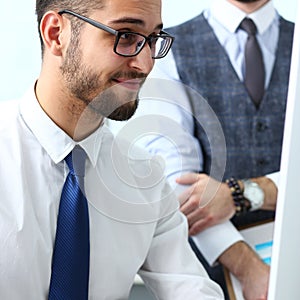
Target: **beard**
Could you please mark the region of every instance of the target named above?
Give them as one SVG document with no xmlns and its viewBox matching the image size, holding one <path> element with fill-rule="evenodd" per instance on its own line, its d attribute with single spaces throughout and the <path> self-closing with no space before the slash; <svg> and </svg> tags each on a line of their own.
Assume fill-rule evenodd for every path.
<svg viewBox="0 0 300 300">
<path fill-rule="evenodd" d="M 108 80 L 105 85 L 101 80 L 100 75 L 87 66 L 82 63 L 82 54 L 79 45 L 79 37 L 75 38 L 71 38 L 70 46 L 67 50 L 66 56 L 60 68 L 68 90 L 71 94 L 73 96 L 81 102 L 81 108 L 83 104 L 98 115 L 114 120 L 119 121 L 127 120 L 133 116 L 138 106 L 138 90 L 131 90 L 114 83 L 112 79 Z M 131 79 L 142 78 L 141 82 L 145 82 L 146 74 L 131 72 L 124 73 L 118 72 L 111 77 L 114 78 L 126 78 Z M 75 103 L 71 109 L 76 110 Z"/>
</svg>

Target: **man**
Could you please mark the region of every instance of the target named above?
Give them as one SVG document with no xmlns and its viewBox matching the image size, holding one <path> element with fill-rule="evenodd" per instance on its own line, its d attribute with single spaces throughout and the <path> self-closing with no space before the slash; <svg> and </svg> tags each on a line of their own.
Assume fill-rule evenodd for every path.
<svg viewBox="0 0 300 300">
<path fill-rule="evenodd" d="M 161 167 L 158 161 L 151 159 L 152 175 L 147 177 L 149 156 L 133 148 L 127 153 L 127 143 L 115 139 L 103 123 L 105 117 L 120 120 L 130 118 L 136 109 L 138 90 L 154 65 L 154 59 L 163 57 L 168 51 L 172 43 L 172 37 L 162 31 L 160 0 L 128 0 L 125 7 L 123 0 L 59 1 L 47 1 L 37 0 L 36 6 L 42 49 L 42 68 L 38 80 L 21 101 L 3 103 L 1 110 L 1 153 L 0 250 L 0 298 L 13 300 L 22 299 L 127 299 L 137 271 L 156 297 L 160 299 L 223 299 L 222 292 L 218 285 L 211 281 L 186 242 L 187 230 L 185 219 L 176 205 L 176 199 L 161 176 Z"/>
<path fill-rule="evenodd" d="M 212 1 L 211 7 L 202 14 L 182 24 L 168 29 L 176 38 L 172 51 L 165 60 L 156 65 L 142 95 L 146 98 L 138 109 L 135 122 L 144 123 L 146 115 L 151 115 L 152 128 L 148 135 L 144 133 L 140 143 L 153 153 L 164 156 L 166 163 L 166 173 L 170 181 L 176 187 L 181 203 L 181 209 L 187 217 L 195 251 L 200 250 L 210 266 L 206 266 L 212 277 L 217 280 L 226 288 L 220 273 L 220 267 L 209 268 L 218 262 L 227 267 L 240 280 L 246 299 L 265 299 L 267 295 L 269 267 L 263 263 L 243 240 L 237 231 L 228 220 L 232 218 L 232 222 L 238 226 L 274 218 L 274 212 L 276 205 L 278 173 L 280 160 L 293 33 L 293 24 L 288 22 L 278 15 L 271 1 L 265 0 L 240 1 L 230 0 Z M 263 60 L 263 71 L 260 76 L 257 58 L 246 66 L 244 55 L 247 40 L 255 39 L 240 25 L 244 18 L 252 19 L 253 32 L 257 27 L 256 42 L 260 47 L 260 56 Z M 246 75 L 253 65 L 255 79 L 262 78 L 254 84 L 255 88 L 262 84 L 262 90 L 253 94 Z M 176 184 L 190 186 L 182 194 Z"/>
</svg>

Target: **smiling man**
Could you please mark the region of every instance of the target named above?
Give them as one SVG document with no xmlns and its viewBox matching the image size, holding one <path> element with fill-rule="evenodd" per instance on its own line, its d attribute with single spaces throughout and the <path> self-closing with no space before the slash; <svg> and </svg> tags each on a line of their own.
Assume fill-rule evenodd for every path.
<svg viewBox="0 0 300 300">
<path fill-rule="evenodd" d="M 125 120 L 132 116 L 137 106 L 139 90 L 153 66 L 155 59 L 163 58 L 168 52 L 174 39 L 162 30 L 160 0 L 128 0 L 125 7 L 123 0 L 72 0 L 37 0 L 36 6 L 42 49 L 42 66 L 40 76 L 21 100 L 1 103 L 0 115 L 1 157 L 0 179 L 0 298 L 12 300 L 27 299 L 73 300 L 90 299 L 127 299 L 136 274 L 140 274 L 157 299 L 224 299 L 220 287 L 208 278 L 207 274 L 192 252 L 187 242 L 187 223 L 180 211 L 175 197 L 163 176 L 163 171 L 158 161 L 121 140 L 116 140 L 104 124 L 104 119 Z"/>
</svg>

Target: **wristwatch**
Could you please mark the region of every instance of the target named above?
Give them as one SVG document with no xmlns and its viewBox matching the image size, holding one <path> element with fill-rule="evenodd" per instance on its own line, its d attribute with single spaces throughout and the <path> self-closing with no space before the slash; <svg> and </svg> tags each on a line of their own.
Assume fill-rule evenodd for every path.
<svg viewBox="0 0 300 300">
<path fill-rule="evenodd" d="M 250 205 L 251 205 L 250 210 L 251 211 L 259 209 L 263 204 L 264 202 L 264 192 L 258 184 L 254 182 L 249 179 L 245 179 L 243 180 L 242 181 L 244 186 L 243 195 L 245 199 L 249 201 Z"/>
</svg>

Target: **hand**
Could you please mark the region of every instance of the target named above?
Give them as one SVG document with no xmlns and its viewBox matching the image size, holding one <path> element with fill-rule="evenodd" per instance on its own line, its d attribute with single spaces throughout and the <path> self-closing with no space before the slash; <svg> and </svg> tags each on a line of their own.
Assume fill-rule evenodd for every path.
<svg viewBox="0 0 300 300">
<path fill-rule="evenodd" d="M 219 258 L 219 262 L 223 264 L 231 273 L 235 275 L 240 282 L 243 290 L 243 295 L 246 300 L 266 300 L 267 296 L 269 280 L 270 267 L 264 263 L 262 261 L 254 251 L 253 249 L 248 246 L 245 242 L 237 242 L 225 251 Z"/>
<path fill-rule="evenodd" d="M 191 185 L 178 197 L 181 204 L 181 211 L 186 215 L 189 226 L 189 234 L 194 235 L 207 228 L 230 219 L 235 213 L 235 208 L 230 189 L 229 188 L 226 183 L 219 182 L 205 174 L 189 173 L 179 177 L 176 181 L 178 184 Z"/>
</svg>

